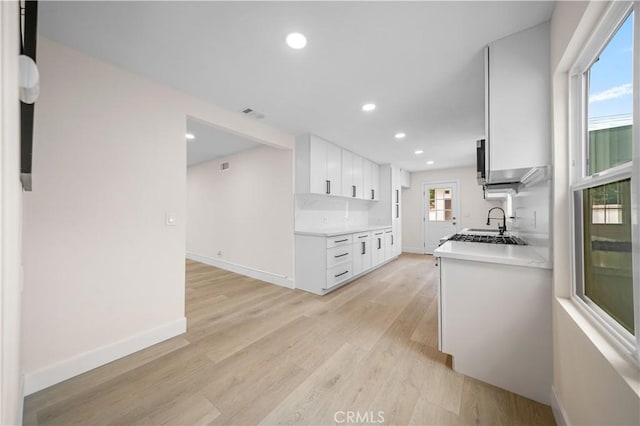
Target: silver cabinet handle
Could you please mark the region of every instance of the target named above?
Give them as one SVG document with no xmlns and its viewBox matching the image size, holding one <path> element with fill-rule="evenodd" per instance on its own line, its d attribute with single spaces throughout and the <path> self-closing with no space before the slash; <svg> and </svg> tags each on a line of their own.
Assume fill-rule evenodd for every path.
<svg viewBox="0 0 640 426">
<path fill-rule="evenodd" d="M 352 185 L 352 197 L 356 197 L 356 186 L 354 185 Z"/>
<path fill-rule="evenodd" d="M 326 194 L 330 194 L 331 193 L 330 184 L 330 180 L 326 180 Z"/>
<path fill-rule="evenodd" d="M 333 257 L 338 258 L 348 255 L 350 253 L 346 252 L 348 253 L 344 253 L 339 255 L 336 255 Z"/>
<path fill-rule="evenodd" d="M 361 253 L 362 255 L 366 254 L 366 244 L 363 240 L 362 245 L 362 249 Z"/>
<path fill-rule="evenodd" d="M 349 240 L 347 239 L 343 239 L 341 240 L 334 240 L 334 244 L 335 243 L 345 242 Z"/>
<path fill-rule="evenodd" d="M 339 274 L 333 276 L 336 278 L 346 274 L 350 271 L 347 270 Z"/>
<path fill-rule="evenodd" d="M 372 200 L 375 199 L 375 193 L 374 189 L 371 189 L 371 198 Z"/>
</svg>

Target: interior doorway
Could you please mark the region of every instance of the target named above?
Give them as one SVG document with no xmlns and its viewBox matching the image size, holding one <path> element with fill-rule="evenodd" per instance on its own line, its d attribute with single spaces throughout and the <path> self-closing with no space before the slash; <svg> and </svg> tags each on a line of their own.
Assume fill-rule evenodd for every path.
<svg viewBox="0 0 640 426">
<path fill-rule="evenodd" d="M 431 182 L 423 184 L 423 246 L 425 254 L 432 254 L 435 249 L 439 246 L 439 242 L 442 237 L 455 233 L 458 229 L 459 205 L 458 181 L 444 181 L 442 182 Z"/>
</svg>

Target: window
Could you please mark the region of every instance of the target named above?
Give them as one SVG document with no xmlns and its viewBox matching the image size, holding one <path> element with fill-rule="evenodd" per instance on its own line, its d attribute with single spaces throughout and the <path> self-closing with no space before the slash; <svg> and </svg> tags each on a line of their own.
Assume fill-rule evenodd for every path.
<svg viewBox="0 0 640 426">
<path fill-rule="evenodd" d="M 633 252 L 633 223 L 637 222 L 632 197 L 637 191 L 638 182 L 632 180 L 634 151 L 638 149 L 638 139 L 634 127 L 639 111 L 634 111 L 633 96 L 635 90 L 633 69 L 634 55 L 638 55 L 638 29 L 634 27 L 634 13 L 631 2 L 613 4 L 591 43 L 584 51 L 577 63 L 572 76 L 573 109 L 571 118 L 573 131 L 572 140 L 572 153 L 573 233 L 575 238 L 573 250 L 574 268 L 574 299 L 590 313 L 609 333 L 612 337 L 637 358 L 640 332 L 636 326 L 640 308 L 638 289 L 638 277 L 634 277 L 634 257 L 638 263 L 638 253 Z"/>
<path fill-rule="evenodd" d="M 429 221 L 448 221 L 452 220 L 452 193 L 451 188 L 433 188 L 429 190 L 429 196 L 428 215 Z"/>
</svg>

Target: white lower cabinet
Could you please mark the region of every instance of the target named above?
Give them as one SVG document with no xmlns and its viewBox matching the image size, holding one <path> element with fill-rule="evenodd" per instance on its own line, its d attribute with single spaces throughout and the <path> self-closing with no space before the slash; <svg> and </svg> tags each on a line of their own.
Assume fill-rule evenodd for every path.
<svg viewBox="0 0 640 426">
<path fill-rule="evenodd" d="M 336 265 L 351 262 L 352 258 L 352 252 L 353 248 L 351 244 L 347 244 L 342 246 L 338 246 L 327 249 L 327 255 L 326 260 L 328 268 L 332 267 Z"/>
<path fill-rule="evenodd" d="M 394 234 L 392 230 L 386 230 L 384 234 L 384 260 L 390 259 L 396 255 L 395 250 L 395 239 Z"/>
<path fill-rule="evenodd" d="M 494 385 L 542 403 L 549 404 L 553 372 L 552 354 L 551 269 L 479 262 L 449 258 L 440 258 L 439 309 L 439 347 L 441 351 L 452 355 L 453 370 Z"/>
<path fill-rule="evenodd" d="M 295 288 L 323 295 L 393 258 L 392 249 L 387 249 L 387 237 L 392 244 L 393 234 L 390 228 L 363 232 L 330 236 L 314 235 L 299 233 L 295 234 L 296 250 L 295 279 Z"/>
<path fill-rule="evenodd" d="M 351 260 L 334 266 L 327 269 L 327 276 L 326 285 L 324 290 L 329 290 L 347 280 L 353 276 L 352 264 Z"/>
<path fill-rule="evenodd" d="M 372 266 L 376 266 L 379 265 L 385 261 L 385 234 L 383 230 L 373 232 L 372 257 Z"/>
<path fill-rule="evenodd" d="M 353 274 L 357 275 L 371 268 L 372 263 L 371 248 L 371 232 L 364 232 L 366 233 L 355 234 L 353 237 L 352 253 L 353 261 Z"/>
</svg>

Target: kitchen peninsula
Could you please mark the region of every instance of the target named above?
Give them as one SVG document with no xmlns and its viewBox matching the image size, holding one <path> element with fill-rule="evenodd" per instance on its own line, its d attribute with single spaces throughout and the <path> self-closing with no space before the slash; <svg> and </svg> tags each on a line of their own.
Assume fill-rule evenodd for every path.
<svg viewBox="0 0 640 426">
<path fill-rule="evenodd" d="M 551 265 L 545 249 L 540 247 L 452 241 L 448 241 L 433 252 L 439 259 L 440 274 L 439 291 L 439 350 L 452 355 L 454 370 L 546 404 L 550 402 L 550 390 L 552 379 L 552 362 L 551 285 Z"/>
</svg>

